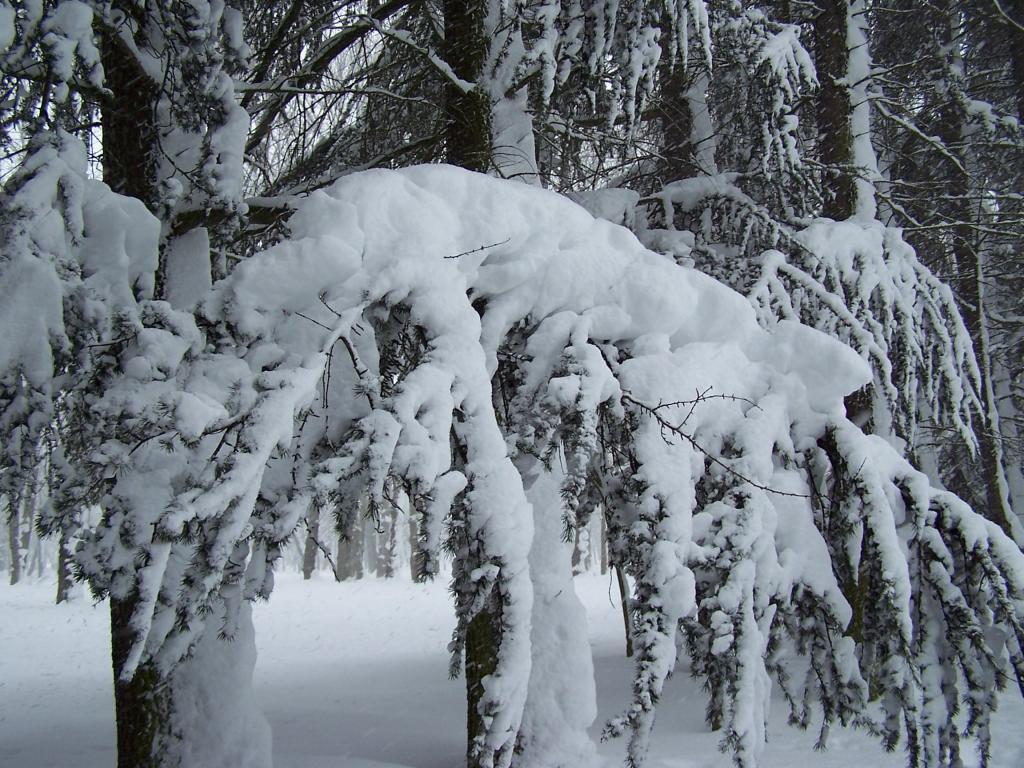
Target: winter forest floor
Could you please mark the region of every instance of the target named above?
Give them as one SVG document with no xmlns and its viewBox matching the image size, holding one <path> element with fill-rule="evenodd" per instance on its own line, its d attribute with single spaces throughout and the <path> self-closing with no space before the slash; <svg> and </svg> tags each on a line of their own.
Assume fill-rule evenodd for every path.
<svg viewBox="0 0 1024 768">
<path fill-rule="evenodd" d="M 448 679 L 446 646 L 453 623 L 444 582 L 417 586 L 402 578 L 336 584 L 324 575 L 305 583 L 295 574 L 281 574 L 272 602 L 256 607 L 255 618 L 259 656 L 255 677 L 256 698 L 273 727 L 275 768 L 455 768 L 461 764 L 464 745 L 464 703 L 462 682 Z M 79 592 L 71 606 L 52 605 L 53 583 L 45 580 L 0 588 L 0 765 L 4 768 L 108 768 L 114 764 L 113 712 L 106 611 Z M 717 738 L 703 724 L 704 698 L 698 685 L 682 671 L 669 681 L 655 733 L 649 768 L 726 768 L 732 761 L 717 750 Z M 576 578 L 577 589 L 588 610 L 598 692 L 599 718 L 592 731 L 597 738 L 603 720 L 621 711 L 628 698 L 631 664 L 623 655 L 621 612 L 608 578 L 590 574 Z M 770 740 L 761 763 L 766 768 L 861 768 L 895 768 L 906 764 L 903 753 L 887 754 L 865 735 L 834 729 L 827 752 L 813 752 L 816 731 L 799 732 L 786 726 L 784 702 L 776 701 L 770 724 Z M 1024 765 L 1024 702 L 1011 690 L 995 717 L 993 768 L 1019 768 Z M 625 744 L 618 740 L 600 746 L 607 768 L 620 765 Z M 976 757 L 968 752 L 967 766 L 976 765 Z"/>
</svg>

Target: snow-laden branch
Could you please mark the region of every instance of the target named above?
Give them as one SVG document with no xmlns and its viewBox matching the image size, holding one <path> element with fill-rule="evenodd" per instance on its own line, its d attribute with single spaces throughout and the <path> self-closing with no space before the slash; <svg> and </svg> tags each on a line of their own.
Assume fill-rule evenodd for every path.
<svg viewBox="0 0 1024 768">
<path fill-rule="evenodd" d="M 606 517 L 612 560 L 635 584 L 629 615 L 636 657 L 632 700 L 607 733 L 630 731 L 629 762 L 643 763 L 660 698 L 683 646 L 710 690 L 709 716 L 739 765 L 757 765 L 773 677 L 802 723 L 818 701 L 827 725 L 839 721 L 870 727 L 895 744 L 903 721 L 912 750 L 943 754 L 956 739 L 956 705 L 968 701 L 969 731 L 984 736 L 991 703 L 949 684 L 961 669 L 970 681 L 1023 675 L 1024 557 L 1007 537 L 949 494 L 936 491 L 885 440 L 869 437 L 845 418 L 843 399 L 873 379 L 870 366 L 852 349 L 792 319 L 761 325 L 753 304 L 717 281 L 645 249 L 633 235 L 553 193 L 444 166 L 354 174 L 297 202 L 288 239 L 238 264 L 191 309 L 178 309 L 147 294 L 157 260 L 156 221 L 125 199 L 75 174 L 39 166 L 40 204 L 19 209 L 29 230 L 56 232 L 51 253 L 25 237 L 16 257 L 45 273 L 59 300 L 83 287 L 104 325 L 89 341 L 101 356 L 81 394 L 69 387 L 85 442 L 67 454 L 66 486 L 103 510 L 102 522 L 83 534 L 77 564 L 97 592 L 132 597 L 132 646 L 122 675 L 148 662 L 169 670 L 202 638 L 212 609 L 232 635 L 242 599 L 270 593 L 274 558 L 312 508 L 331 509 L 345 526 L 364 497 L 379 505 L 396 481 L 409 491 L 428 565 L 450 549 L 458 625 L 451 648 L 460 655 L 474 623 L 485 619 L 494 635 L 494 668 L 484 680 L 473 752 L 482 765 L 508 766 L 519 743 L 539 749 L 538 717 L 565 676 L 530 674 L 561 662 L 559 642 L 535 642 L 534 616 L 550 616 L 537 584 L 551 585 L 560 550 L 549 538 L 598 510 Z M 90 187 L 81 218 L 51 216 L 61 183 Z M 34 337 L 53 355 L 68 328 L 54 320 Z M 562 716 L 578 755 L 587 753 L 586 721 Z M 48 264 L 54 253 L 71 269 L 60 277 Z M 875 720 L 868 700 L 880 694 L 884 718 Z M 4 385 L 19 381 L 8 364 Z M 918 612 L 930 600 L 941 610 Z"/>
</svg>

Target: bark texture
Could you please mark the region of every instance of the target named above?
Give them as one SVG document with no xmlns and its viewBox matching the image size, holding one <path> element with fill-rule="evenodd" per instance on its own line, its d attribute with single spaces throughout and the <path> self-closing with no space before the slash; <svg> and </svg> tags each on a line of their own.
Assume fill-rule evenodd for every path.
<svg viewBox="0 0 1024 768">
<path fill-rule="evenodd" d="M 474 87 L 464 88 L 452 82 L 445 83 L 446 146 L 448 163 L 483 173 L 492 167 L 491 100 L 481 82 L 488 49 L 486 30 L 486 4 L 477 0 L 445 0 L 444 7 L 445 23 L 444 58 L 455 75 Z"/>
<path fill-rule="evenodd" d="M 10 562 L 9 567 L 9 583 L 14 586 L 21 580 L 22 572 L 22 552 L 20 538 L 20 504 L 15 500 L 11 500 L 7 518 L 7 533 Z"/>
<path fill-rule="evenodd" d="M 818 0 L 820 11 L 813 22 L 815 61 L 819 83 L 817 109 L 820 161 L 835 172 L 830 176 L 824 190 L 823 215 L 836 220 L 848 219 L 855 210 L 855 189 L 852 163 L 853 147 L 850 94 L 845 82 L 848 70 L 849 55 L 847 41 L 848 0 Z"/>
<path fill-rule="evenodd" d="M 483 714 L 479 710 L 479 704 L 484 693 L 483 680 L 496 671 L 500 641 L 500 612 L 492 607 L 487 607 L 480 611 L 469 624 L 466 631 L 465 670 L 467 690 L 467 768 L 482 768 L 483 764 L 474 749 L 474 740 L 486 731 Z"/>
<path fill-rule="evenodd" d="M 984 412 L 984 422 L 974 428 L 978 438 L 977 468 L 983 488 L 983 508 L 979 511 L 1013 537 L 1011 521 L 1013 514 L 1008 502 L 994 383 L 992 379 L 993 365 L 988 331 L 986 327 L 986 299 L 984 294 L 986 281 L 984 246 L 979 237 L 972 200 L 977 196 L 972 188 L 969 170 L 971 160 L 965 152 L 967 116 L 951 88 L 943 92 L 947 103 L 937 105 L 939 118 L 936 128 L 941 141 L 950 151 L 950 157 L 941 156 L 936 159 L 949 202 L 948 214 L 955 223 L 951 229 L 951 242 L 954 265 L 954 289 L 965 324 L 970 334 L 981 375 L 981 395 Z M 940 42 L 952 50 L 958 35 L 958 8 L 955 2 L 945 0 L 943 17 L 945 22 L 940 31 Z"/>
<path fill-rule="evenodd" d="M 100 35 L 105 87 L 112 93 L 101 109 L 101 122 L 103 134 L 103 179 L 113 191 L 141 200 L 152 211 L 156 211 L 159 134 L 156 123 L 156 107 L 159 95 L 158 87 L 139 65 L 135 57 L 120 38 L 108 29 Z M 130 13 L 130 7 L 120 9 Z"/>
<path fill-rule="evenodd" d="M 698 171 L 691 142 L 692 115 L 687 95 L 689 84 L 686 74 L 686 62 L 680 60 L 670 61 L 667 57 L 659 65 L 659 88 L 655 111 L 660 122 L 662 139 L 661 156 L 661 182 L 665 184 L 697 175 Z M 662 35 L 662 51 L 668 51 L 670 43 L 667 32 Z M 664 29 L 672 29 L 667 18 L 663 21 Z"/>
<path fill-rule="evenodd" d="M 142 664 L 130 679 L 126 680 L 122 676 L 135 636 L 128 623 L 135 607 L 135 598 L 119 599 L 111 597 L 110 604 L 111 639 L 116 725 L 117 768 L 172 768 L 173 764 L 166 761 L 166 741 L 169 736 L 172 711 L 171 687 L 152 664 Z"/>
<path fill-rule="evenodd" d="M 56 604 L 68 601 L 70 597 L 70 592 L 74 582 L 72 567 L 73 557 L 73 551 L 65 532 L 60 533 L 58 552 Z"/>
</svg>

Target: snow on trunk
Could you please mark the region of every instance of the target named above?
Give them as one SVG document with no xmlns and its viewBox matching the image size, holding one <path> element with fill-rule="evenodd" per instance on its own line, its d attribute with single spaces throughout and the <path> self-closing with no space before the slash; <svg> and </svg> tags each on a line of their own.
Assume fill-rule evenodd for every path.
<svg viewBox="0 0 1024 768">
<path fill-rule="evenodd" d="M 534 538 L 529 557 L 531 578 L 534 588 L 531 640 L 532 667 L 515 764 L 524 768 L 587 768 L 596 760 L 596 748 L 586 731 L 596 717 L 596 694 L 592 656 L 588 638 L 586 612 L 574 589 L 572 567 L 573 544 L 563 540 L 561 491 L 564 475 L 557 460 L 550 471 L 533 458 L 517 462 L 525 480 L 527 497 L 534 509 Z"/>
<path fill-rule="evenodd" d="M 871 57 L 867 34 L 867 12 L 864 0 L 850 0 L 847 10 L 847 30 L 848 66 L 846 80 L 850 102 L 851 160 L 858 170 L 853 179 L 854 191 L 854 215 L 863 221 L 873 221 L 877 209 L 874 184 L 880 175 L 871 133 L 871 97 L 868 92 L 871 82 Z"/>
<path fill-rule="evenodd" d="M 239 608 L 234 635 L 226 640 L 218 636 L 226 616 L 215 612 L 206 618 L 207 628 L 190 654 L 175 670 L 170 683 L 172 691 L 172 720 L 169 731 L 181 737 L 167 747 L 172 752 L 166 764 L 205 768 L 271 768 L 271 735 L 269 723 L 256 705 L 252 684 L 256 658 L 256 647 L 251 605 L 246 603 Z"/>
</svg>

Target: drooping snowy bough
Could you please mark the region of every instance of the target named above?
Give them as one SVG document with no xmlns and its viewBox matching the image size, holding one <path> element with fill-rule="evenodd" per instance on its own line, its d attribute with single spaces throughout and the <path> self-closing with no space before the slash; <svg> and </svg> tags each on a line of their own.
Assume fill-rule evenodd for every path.
<svg viewBox="0 0 1024 768">
<path fill-rule="evenodd" d="M 739 187 L 739 173 L 725 173 L 673 182 L 647 199 L 658 203 L 667 226 L 675 227 L 677 220 L 694 231 L 648 230 L 640 235 L 655 248 L 672 252 L 748 296 L 762 325 L 771 326 L 779 319 L 794 320 L 822 331 L 856 349 L 872 368 L 871 397 L 860 405 L 876 433 L 896 436 L 914 451 L 922 449 L 922 428 L 930 421 L 947 425 L 954 436 L 973 450 L 980 411 L 980 378 L 968 335 L 951 290 L 923 265 L 897 228 L 885 226 L 870 216 L 856 216 L 847 220 L 807 219 L 797 225 L 781 221 Z"/>
<path fill-rule="evenodd" d="M 996 527 L 926 481 L 882 439 L 868 437 L 844 417 L 843 397 L 871 380 L 871 370 L 853 350 L 793 321 L 762 329 L 748 300 L 712 279 L 644 249 L 633 235 L 554 194 L 443 166 L 355 174 L 297 204 L 289 239 L 237 265 L 192 312 L 145 299 L 155 241 L 126 236 L 143 231 L 108 189 L 93 183 L 82 236 L 65 245 L 80 278 L 112 274 L 98 252 L 138 272 L 109 302 L 110 327 L 98 335 L 105 387 L 76 406 L 88 411 L 98 443 L 70 454 L 79 477 L 93 478 L 83 499 L 104 508 L 102 525 L 81 534 L 80 570 L 99 591 L 136 588 L 131 664 L 171 669 L 209 637 L 212 614 L 224 636 L 244 633 L 245 600 L 270 593 L 277 551 L 312 505 L 335 513 L 344 531 L 367 491 L 375 507 L 401 482 L 419 516 L 424 571 L 435 574 L 442 546 L 452 552 L 458 626 L 451 646 L 456 668 L 473 622 L 486 613 L 496 625 L 494 670 L 484 678 L 474 755 L 482 765 L 585 766 L 594 749 L 585 732 L 596 712 L 584 612 L 572 593 L 567 531 L 594 513 L 606 515 L 613 561 L 634 580 L 630 631 L 638 653 L 632 705 L 606 728 L 610 736 L 630 730 L 629 763 L 643 761 L 659 697 L 683 647 L 710 688 L 709 719 L 723 728 L 723 746 L 745 767 L 757 763 L 772 684 L 782 686 L 797 724 L 806 725 L 820 701 L 826 730 L 835 721 L 875 728 L 890 745 L 905 734 L 912 757 L 922 766 L 954 761 L 962 728 L 952 719 L 962 703 L 984 752 L 994 697 L 1011 675 L 1023 678 L 1024 555 Z"/>
<path fill-rule="evenodd" d="M 501 617 L 498 662 L 480 706 L 486 728 L 475 746 L 485 762 L 508 763 L 518 739 L 522 765 L 562 765 L 586 758 L 585 722 L 567 715 L 559 734 L 531 710 L 550 705 L 553 688 L 573 689 L 581 675 L 558 671 L 564 653 L 553 637 L 585 637 L 582 627 L 555 626 L 545 610 L 559 572 L 569 593 L 567 551 L 531 540 L 535 530 L 550 538 L 553 515 L 568 529 L 597 509 L 608 518 L 614 560 L 635 580 L 632 629 L 638 653 L 633 705 L 607 731 L 631 730 L 630 763 L 642 762 L 661 689 L 675 665 L 681 638 L 711 689 L 709 717 L 724 727 L 724 744 L 743 766 L 757 762 L 773 676 L 790 699 L 796 723 L 808 724 L 814 699 L 824 708 L 823 736 L 832 721 L 870 726 L 895 745 L 903 723 L 911 753 L 930 766 L 955 756 L 960 730 L 952 720 L 962 697 L 984 753 L 993 692 L 1020 671 L 1024 557 L 1002 533 L 948 494 L 937 491 L 883 440 L 866 436 L 845 418 L 842 398 L 871 380 L 871 370 L 852 350 L 792 321 L 763 331 L 749 302 L 715 281 L 647 251 L 624 229 L 596 220 L 558 196 L 442 167 L 357 175 L 305 200 L 291 222 L 292 238 L 239 267 L 207 306 L 249 350 L 241 355 L 277 371 L 319 371 L 315 397 L 304 410 L 297 443 L 282 455 L 260 491 L 269 508 L 333 507 L 345 519 L 366 487 L 381 504 L 389 477 L 404 481 L 419 512 L 428 572 L 444 539 L 455 555 L 456 655 L 469 625 L 484 608 Z"/>
</svg>

